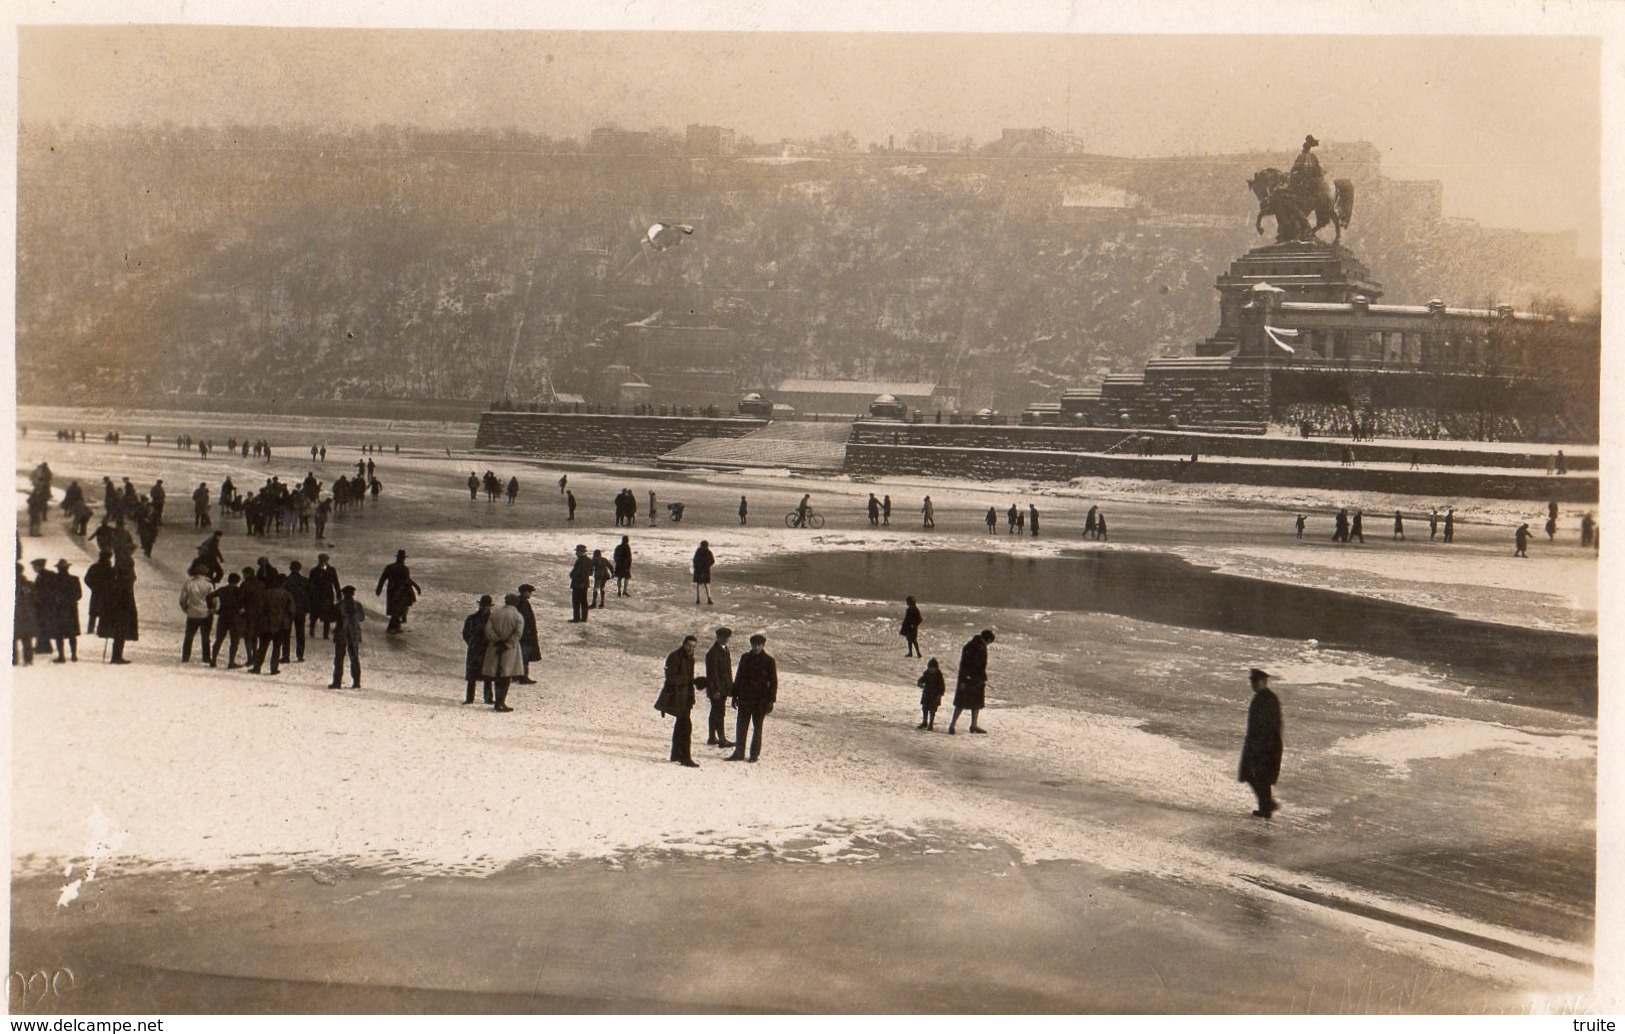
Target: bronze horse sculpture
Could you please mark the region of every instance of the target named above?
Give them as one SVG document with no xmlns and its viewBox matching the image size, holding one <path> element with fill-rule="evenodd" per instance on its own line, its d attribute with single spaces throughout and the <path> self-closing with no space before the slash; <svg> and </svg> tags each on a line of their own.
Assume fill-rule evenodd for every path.
<svg viewBox="0 0 1625 1034">
<path fill-rule="evenodd" d="M 1262 221 L 1266 216 L 1274 217 L 1277 224 L 1277 243 L 1316 239 L 1319 231 L 1329 223 L 1334 229 L 1334 243 L 1340 241 L 1341 231 L 1348 226 L 1352 213 L 1354 190 L 1351 179 L 1335 180 L 1335 191 L 1328 188 L 1323 178 L 1312 184 L 1292 185 L 1289 176 L 1278 169 L 1271 167 L 1259 171 L 1246 183 L 1257 197 L 1260 205 L 1255 227 L 1259 234 L 1263 234 Z M 1315 218 L 1312 225 L 1308 219 L 1311 215 Z"/>
</svg>

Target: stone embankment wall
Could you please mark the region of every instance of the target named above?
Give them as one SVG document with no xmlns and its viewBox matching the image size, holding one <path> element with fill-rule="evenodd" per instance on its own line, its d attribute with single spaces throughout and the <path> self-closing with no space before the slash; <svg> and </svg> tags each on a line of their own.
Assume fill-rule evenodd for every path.
<svg viewBox="0 0 1625 1034">
<path fill-rule="evenodd" d="M 1020 479 L 1064 481 L 1077 478 L 1103 477 L 1339 490 L 1351 492 L 1424 495 L 1445 499 L 1466 497 L 1522 499 L 1571 503 L 1596 503 L 1599 483 L 1594 475 L 1549 476 L 1542 474 L 1436 467 L 1416 470 L 1357 466 L 1253 463 L 1214 458 L 1192 463 L 1172 458 L 1066 453 L 1048 450 L 848 444 L 847 473 L 874 476 L 910 474 L 989 480 Z"/>
<path fill-rule="evenodd" d="M 1517 452 L 1401 445 L 1384 442 L 1352 442 L 1347 439 L 1266 437 L 1255 435 L 1214 435 L 1191 432 L 1019 425 L 912 424 L 870 420 L 854 424 L 849 445 L 893 445 L 1101 453 L 1116 446 L 1112 455 L 1140 456 L 1143 443 L 1149 438 L 1152 456 L 1175 458 L 1193 455 L 1312 462 L 1340 463 L 1343 446 L 1351 446 L 1358 462 L 1411 463 L 1413 451 L 1421 464 L 1460 467 L 1497 467 L 1544 473 L 1557 447 L 1530 445 Z M 1570 472 L 1597 470 L 1595 456 L 1567 456 L 1566 465 Z"/>
<path fill-rule="evenodd" d="M 546 414 L 519 412 L 488 412 L 481 414 L 476 444 L 477 449 L 499 450 L 516 454 L 571 459 L 652 460 L 695 438 L 741 438 L 767 425 L 761 419 L 606 415 Z"/>
</svg>

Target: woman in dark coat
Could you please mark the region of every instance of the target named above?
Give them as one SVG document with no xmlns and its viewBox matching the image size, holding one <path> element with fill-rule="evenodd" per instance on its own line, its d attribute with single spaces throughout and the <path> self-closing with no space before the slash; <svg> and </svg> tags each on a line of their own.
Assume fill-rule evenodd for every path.
<svg viewBox="0 0 1625 1034">
<path fill-rule="evenodd" d="M 1268 819 L 1279 806 L 1272 798 L 1272 787 L 1278 779 L 1283 749 L 1282 738 L 1282 718 L 1279 698 L 1269 689 L 1269 674 L 1256 668 L 1250 670 L 1250 679 L 1254 694 L 1248 713 L 1248 720 L 1238 774 L 1238 781 L 1248 783 L 1254 791 L 1259 806 L 1252 815 Z"/>
<path fill-rule="evenodd" d="M 957 721 L 962 711 L 969 710 L 971 714 L 969 732 L 980 734 L 986 732 L 978 724 L 979 711 L 984 707 L 987 658 L 987 646 L 996 639 L 992 630 L 984 630 L 971 638 L 963 647 L 956 679 L 956 689 L 948 733 L 955 734 Z"/>
<path fill-rule="evenodd" d="M 711 578 L 711 572 L 715 559 L 710 549 L 707 541 L 702 540 L 693 557 L 693 579 L 696 595 L 696 604 L 699 604 L 701 587 L 703 584 L 707 604 L 713 604 L 709 589 Z"/>
<path fill-rule="evenodd" d="M 906 608 L 899 634 L 905 638 L 907 647 L 905 656 L 923 656 L 917 641 L 918 631 L 923 619 L 914 596 L 907 596 L 906 601 Z"/>
</svg>

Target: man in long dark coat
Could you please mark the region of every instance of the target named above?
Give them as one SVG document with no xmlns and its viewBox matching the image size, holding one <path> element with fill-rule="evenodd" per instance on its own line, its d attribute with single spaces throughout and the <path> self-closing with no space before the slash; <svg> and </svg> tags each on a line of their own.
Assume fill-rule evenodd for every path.
<svg viewBox="0 0 1625 1034">
<path fill-rule="evenodd" d="M 486 704 L 494 704 L 494 678 L 483 676 L 483 661 L 487 649 L 486 630 L 488 621 L 493 609 L 494 601 L 490 595 L 482 595 L 479 599 L 476 612 L 466 616 L 462 630 L 462 637 L 466 645 L 465 664 L 466 687 L 464 704 L 474 704 L 475 681 L 483 681 L 483 699 Z"/>
<path fill-rule="evenodd" d="M 679 648 L 668 655 L 665 662 L 664 683 L 659 699 L 659 711 L 675 718 L 671 748 L 670 761 L 689 767 L 698 767 L 691 754 L 692 725 L 691 712 L 695 702 L 694 657 L 697 641 L 695 636 L 687 635 Z"/>
<path fill-rule="evenodd" d="M 524 623 L 519 642 L 524 673 L 515 680 L 525 685 L 534 685 L 536 681 L 529 676 L 530 662 L 540 659 L 539 634 L 536 618 L 530 599 L 535 590 L 533 585 L 527 583 L 518 586 L 518 602 L 513 605 L 519 612 Z"/>
<path fill-rule="evenodd" d="M 987 676 L 987 646 L 995 641 L 995 634 L 990 630 L 983 630 L 967 642 L 962 649 L 957 675 L 953 710 L 948 731 L 951 735 L 956 733 L 955 725 L 963 711 L 969 710 L 971 714 L 969 732 L 979 734 L 987 732 L 978 725 L 979 712 L 984 705 Z"/>
<path fill-rule="evenodd" d="M 96 633 L 102 638 L 113 641 L 109 663 L 118 664 L 130 663 L 124 656 L 125 642 L 138 640 L 138 612 L 134 589 L 136 577 L 132 564 L 113 563 L 108 566 L 100 588 L 101 603 Z"/>
<path fill-rule="evenodd" d="M 575 559 L 569 574 L 569 580 L 572 608 L 572 622 L 584 622 L 588 620 L 590 583 L 593 571 L 593 563 L 584 544 L 578 544 L 575 548 Z"/>
<path fill-rule="evenodd" d="M 89 591 L 87 631 L 92 634 L 97 633 L 106 599 L 105 591 L 109 583 L 113 566 L 113 555 L 110 548 L 104 548 L 99 551 L 98 559 L 90 565 L 83 579 L 84 584 Z"/>
<path fill-rule="evenodd" d="M 295 617 L 291 636 L 297 661 L 304 662 L 306 631 L 306 621 L 311 609 L 312 597 L 311 583 L 302 570 L 302 564 L 297 560 L 290 560 L 289 565 L 289 572 L 283 580 L 283 585 L 293 600 Z M 284 646 L 283 662 L 287 663 L 291 660 Z"/>
<path fill-rule="evenodd" d="M 760 756 L 765 718 L 771 712 L 776 702 L 778 679 L 775 659 L 765 652 L 766 635 L 757 632 L 750 637 L 750 650 L 741 658 L 736 671 L 732 690 L 737 711 L 734 750 L 725 760 L 756 762 Z M 751 734 L 748 760 L 745 755 L 747 732 Z"/>
<path fill-rule="evenodd" d="M 733 631 L 727 627 L 719 627 L 715 633 L 715 640 L 705 656 L 706 677 L 707 683 L 706 691 L 710 706 L 708 718 L 708 734 L 707 745 L 713 745 L 723 748 L 733 748 L 733 743 L 726 737 L 726 722 L 727 702 L 733 691 L 733 665 L 727 644 Z"/>
<path fill-rule="evenodd" d="M 1268 819 L 1279 807 L 1272 797 L 1272 787 L 1278 779 L 1283 750 L 1282 735 L 1282 717 L 1279 699 L 1269 688 L 1269 674 L 1259 669 L 1250 669 L 1250 680 L 1254 694 L 1249 709 L 1243 748 L 1238 773 L 1238 781 L 1245 782 L 1253 789 L 1258 803 L 1254 816 Z"/>
<path fill-rule="evenodd" d="M 905 656 L 923 656 L 917 641 L 919 628 L 923 622 L 923 616 L 917 605 L 916 597 L 909 595 L 906 599 L 905 614 L 898 634 L 905 638 L 907 649 Z"/>
<path fill-rule="evenodd" d="M 406 550 L 398 550 L 395 561 L 387 566 L 382 572 L 375 588 L 375 595 L 383 595 L 387 586 L 386 611 L 389 621 L 386 631 L 389 635 L 399 633 L 407 618 L 410 608 L 423 590 L 412 578 L 406 562 Z"/>
<path fill-rule="evenodd" d="M 329 564 L 329 553 L 318 553 L 317 564 L 311 569 L 308 579 L 310 586 L 311 599 L 309 613 L 309 633 L 314 636 L 317 621 L 322 622 L 322 639 L 330 638 L 331 625 L 337 614 L 337 606 L 340 596 L 340 582 L 336 569 Z"/>
<path fill-rule="evenodd" d="M 242 667 L 237 661 L 237 653 L 246 636 L 247 620 L 243 593 L 240 585 L 241 577 L 236 571 L 227 575 L 227 584 L 216 588 L 208 598 L 217 615 L 212 648 L 209 652 L 208 661 L 210 667 L 217 667 L 218 657 L 223 643 L 228 643 L 228 669 L 234 669 Z M 247 658 L 251 660 L 252 650 L 246 650 Z"/>
<path fill-rule="evenodd" d="M 630 596 L 629 583 L 632 567 L 632 552 L 629 542 L 629 536 L 623 535 L 620 543 L 614 549 L 612 554 L 614 571 L 617 588 L 617 596 Z"/>
<path fill-rule="evenodd" d="M 77 604 L 83 595 L 79 578 L 71 573 L 71 563 L 64 559 L 58 559 L 55 572 L 43 574 L 39 580 L 38 601 L 41 636 L 54 644 L 56 655 L 53 662 L 77 661 L 77 638 L 81 631 Z"/>
</svg>

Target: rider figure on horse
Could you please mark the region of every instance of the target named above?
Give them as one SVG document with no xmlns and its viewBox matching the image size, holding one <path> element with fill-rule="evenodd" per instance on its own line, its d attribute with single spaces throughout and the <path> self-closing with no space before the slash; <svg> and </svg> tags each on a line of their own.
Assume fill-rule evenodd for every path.
<svg viewBox="0 0 1625 1034">
<path fill-rule="evenodd" d="M 1312 149 L 1320 144 L 1312 134 L 1306 136 L 1299 154 L 1295 160 L 1290 172 L 1288 187 L 1295 194 L 1303 198 L 1318 198 L 1324 189 L 1324 175 L 1320 164 Z"/>
</svg>

